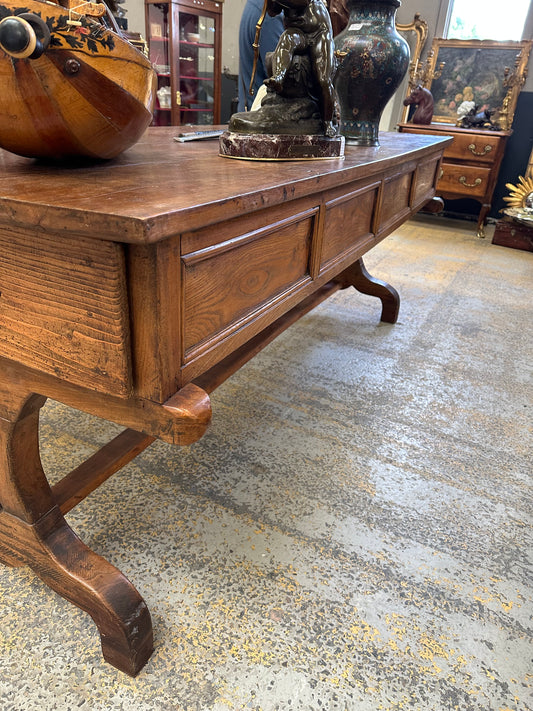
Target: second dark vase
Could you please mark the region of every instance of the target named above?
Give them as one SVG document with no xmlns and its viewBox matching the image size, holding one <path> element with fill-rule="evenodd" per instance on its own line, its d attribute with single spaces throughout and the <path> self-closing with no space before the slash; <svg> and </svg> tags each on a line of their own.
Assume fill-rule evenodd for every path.
<svg viewBox="0 0 533 711">
<path fill-rule="evenodd" d="M 410 55 L 408 44 L 396 31 L 395 22 L 396 11 L 400 4 L 399 0 L 348 0 L 347 7 L 351 14 L 347 26 L 335 39 L 335 49 L 339 64 L 335 77 L 335 86 L 340 107 L 340 131 L 348 144 L 371 146 L 379 146 L 378 135 L 379 121 L 386 105 L 400 84 L 408 68 Z"/>
</svg>

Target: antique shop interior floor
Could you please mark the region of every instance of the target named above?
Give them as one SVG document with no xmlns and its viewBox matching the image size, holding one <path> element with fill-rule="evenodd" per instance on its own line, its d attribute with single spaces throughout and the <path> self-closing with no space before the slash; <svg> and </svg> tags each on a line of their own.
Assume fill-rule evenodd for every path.
<svg viewBox="0 0 533 711">
<path fill-rule="evenodd" d="M 379 324 L 380 302 L 351 290 L 341 292 L 292 327 L 213 394 L 213 425 L 201 441 L 183 450 L 157 442 L 66 517 L 83 541 L 118 567 L 137 587 L 151 611 L 155 635 L 155 653 L 135 680 L 103 662 L 96 628 L 89 617 L 48 589 L 29 569 L 0 567 L 0 710 L 195 711 L 261 710 L 358 711 L 403 710 L 525 711 L 533 707 L 531 535 L 532 389 L 533 254 L 494 245 L 475 236 L 475 224 L 428 217 L 412 220 L 368 255 L 367 269 L 397 288 L 403 300 L 397 325 Z M 42 415 L 43 461 L 53 482 L 119 431 L 115 426 L 49 401 Z"/>
</svg>

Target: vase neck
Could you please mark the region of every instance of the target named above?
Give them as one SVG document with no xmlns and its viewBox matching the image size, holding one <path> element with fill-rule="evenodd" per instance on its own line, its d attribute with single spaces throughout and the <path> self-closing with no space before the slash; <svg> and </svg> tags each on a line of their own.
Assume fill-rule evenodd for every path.
<svg viewBox="0 0 533 711">
<path fill-rule="evenodd" d="M 375 21 L 385 21 L 393 19 L 400 4 L 399 0 L 347 0 L 347 8 L 350 13 L 350 20 L 374 22 Z"/>
</svg>

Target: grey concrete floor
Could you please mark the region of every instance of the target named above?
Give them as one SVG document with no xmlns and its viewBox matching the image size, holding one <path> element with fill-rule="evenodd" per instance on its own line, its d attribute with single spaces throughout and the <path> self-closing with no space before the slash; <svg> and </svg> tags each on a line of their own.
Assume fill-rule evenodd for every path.
<svg viewBox="0 0 533 711">
<path fill-rule="evenodd" d="M 214 424 L 200 443 L 181 449 L 155 443 L 66 517 L 82 540 L 122 570 L 140 591 L 151 610 L 155 634 L 155 653 L 137 679 L 130 679 L 102 661 L 97 631 L 90 618 L 48 589 L 29 570 L 0 567 L 0 711 L 98 710 L 177 711 L 279 710 L 340 711 L 526 711 L 532 708 L 531 457 L 533 254 L 496 246 L 475 236 L 473 224 L 425 218 L 411 221 L 367 256 L 368 271 L 396 286 L 403 300 L 397 325 L 379 324 L 379 301 L 350 290 L 338 294 L 295 325 L 213 394 Z M 48 401 L 42 419 L 43 460 L 52 482 L 119 431 L 115 426 Z"/>
</svg>

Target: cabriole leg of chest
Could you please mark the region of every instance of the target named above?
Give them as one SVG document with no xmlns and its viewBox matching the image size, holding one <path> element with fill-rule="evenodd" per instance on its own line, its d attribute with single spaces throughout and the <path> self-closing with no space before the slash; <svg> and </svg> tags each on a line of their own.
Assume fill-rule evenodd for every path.
<svg viewBox="0 0 533 711">
<path fill-rule="evenodd" d="M 121 572 L 86 546 L 77 536 L 66 522 L 49 485 L 42 467 L 39 452 L 38 429 L 39 411 L 45 401 L 44 397 L 33 394 L 4 381 L 0 383 L 0 562 L 10 565 L 28 565 L 48 586 L 90 615 L 99 629 L 104 658 L 117 668 L 133 676 L 138 673 L 151 655 L 153 647 L 152 624 L 147 606 L 137 591 Z"/>
</svg>

